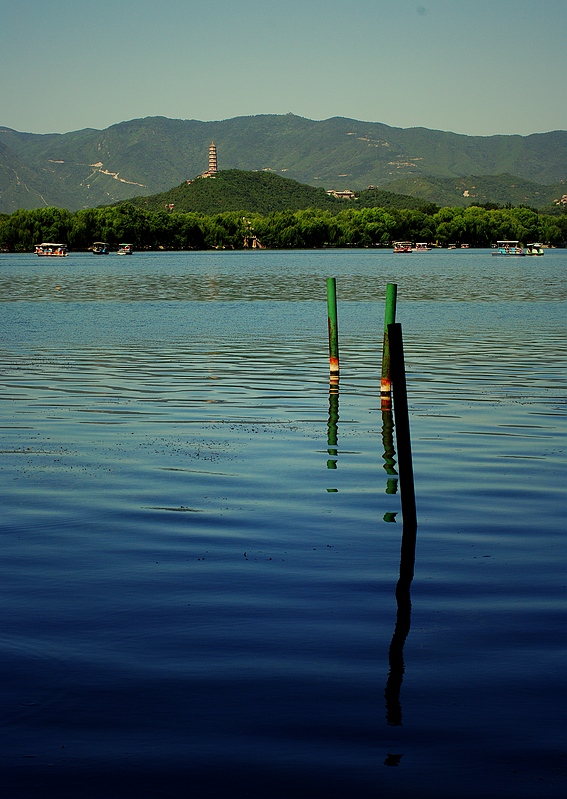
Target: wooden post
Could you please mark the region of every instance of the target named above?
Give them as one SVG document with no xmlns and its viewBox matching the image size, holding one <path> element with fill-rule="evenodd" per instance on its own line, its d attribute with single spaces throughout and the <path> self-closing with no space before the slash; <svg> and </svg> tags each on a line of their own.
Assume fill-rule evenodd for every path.
<svg viewBox="0 0 567 799">
<path fill-rule="evenodd" d="M 401 327 L 400 323 L 388 324 L 388 331 L 393 389 L 395 427 L 402 512 L 404 524 L 417 526 L 417 521 L 409 420 L 403 344 Z"/>
<path fill-rule="evenodd" d="M 411 447 L 405 368 L 401 325 L 397 323 L 388 324 L 388 332 L 391 361 L 391 373 L 393 388 L 394 412 L 401 501 L 403 522 L 400 561 L 400 574 L 396 589 L 397 613 L 396 624 L 389 651 L 389 660 L 390 670 L 385 690 L 386 708 L 386 721 L 388 725 L 397 726 L 402 725 L 402 708 L 400 700 L 400 691 L 405 669 L 403 651 L 404 645 L 410 630 L 411 618 L 411 600 L 410 589 L 414 574 L 417 526 L 417 521 Z"/>
<path fill-rule="evenodd" d="M 381 406 L 383 410 L 387 410 L 391 409 L 391 359 L 388 326 L 395 323 L 396 316 L 397 284 L 388 283 L 386 289 L 386 294 L 384 324 L 382 365 L 380 394 L 381 398 Z"/>
<path fill-rule="evenodd" d="M 338 382 L 339 378 L 339 356 L 338 333 L 337 305 L 336 296 L 336 278 L 327 278 L 326 282 L 327 292 L 328 322 L 329 344 L 330 376 L 331 382 Z"/>
</svg>

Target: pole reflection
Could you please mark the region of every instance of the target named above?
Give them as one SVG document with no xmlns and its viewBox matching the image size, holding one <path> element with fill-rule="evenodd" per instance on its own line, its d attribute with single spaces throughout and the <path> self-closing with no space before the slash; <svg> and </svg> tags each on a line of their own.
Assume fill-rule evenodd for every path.
<svg viewBox="0 0 567 799">
<path fill-rule="evenodd" d="M 383 466 L 388 476 L 386 487 L 386 494 L 396 494 L 398 487 L 398 474 L 395 467 L 396 462 L 395 458 L 396 452 L 394 446 L 394 441 L 393 437 L 394 429 L 394 422 L 392 410 L 383 408 L 382 411 L 382 440 L 384 449 L 383 458 L 384 462 Z"/>
<path fill-rule="evenodd" d="M 389 664 L 389 673 L 384 694 L 386 702 L 386 723 L 391 726 L 402 726 L 402 709 L 400 699 L 400 693 L 405 668 L 404 663 L 403 648 L 410 630 L 411 620 L 411 598 L 410 589 L 414 574 L 417 523 L 413 520 L 403 522 L 399 580 L 398 580 L 395 593 L 397 605 L 396 623 L 388 654 Z"/>
<path fill-rule="evenodd" d="M 329 390 L 329 404 L 327 446 L 327 452 L 330 457 L 327 461 L 327 469 L 336 469 L 338 457 L 338 432 L 339 410 L 339 381 L 338 376 L 331 376 Z"/>
<path fill-rule="evenodd" d="M 395 591 L 397 606 L 396 623 L 389 650 L 389 673 L 384 694 L 386 702 L 386 721 L 388 725 L 399 727 L 402 723 L 402 709 L 400 701 L 400 693 L 404 672 L 403 648 L 410 630 L 411 618 L 411 600 L 410 589 L 414 574 L 417 527 L 417 519 L 414 484 L 405 368 L 401 324 L 390 324 L 388 328 L 391 352 L 391 360 L 397 448 L 402 512 L 403 519 L 399 577 Z"/>
</svg>

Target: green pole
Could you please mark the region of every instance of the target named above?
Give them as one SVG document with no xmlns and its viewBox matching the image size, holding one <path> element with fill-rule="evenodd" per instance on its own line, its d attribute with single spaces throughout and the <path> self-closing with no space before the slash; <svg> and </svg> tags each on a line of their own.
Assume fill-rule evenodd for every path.
<svg viewBox="0 0 567 799">
<path fill-rule="evenodd" d="M 391 409 L 391 375 L 390 352 L 390 346 L 388 330 L 388 325 L 394 324 L 396 319 L 397 284 L 388 283 L 386 289 L 383 343 L 381 382 L 380 392 L 382 409 L 386 410 Z"/>
<path fill-rule="evenodd" d="M 339 378 L 339 357 L 338 334 L 337 308 L 336 291 L 336 278 L 327 278 L 326 282 L 327 294 L 328 320 L 329 346 L 330 374 L 331 382 L 337 382 Z"/>
</svg>

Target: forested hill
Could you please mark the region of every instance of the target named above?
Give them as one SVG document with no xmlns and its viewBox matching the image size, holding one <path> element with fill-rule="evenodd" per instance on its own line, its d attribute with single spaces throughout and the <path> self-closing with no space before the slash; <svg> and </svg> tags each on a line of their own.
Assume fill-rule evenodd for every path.
<svg viewBox="0 0 567 799">
<path fill-rule="evenodd" d="M 330 211 L 336 213 L 347 208 L 376 207 L 427 210 L 431 204 L 414 197 L 397 194 L 377 189 L 360 192 L 356 200 L 340 199 L 328 195 L 324 189 L 311 186 L 268 172 L 253 172 L 237 170 L 223 170 L 210 177 L 199 177 L 189 183 L 185 182 L 166 192 L 147 197 L 137 197 L 125 202 L 149 211 L 173 210 L 177 213 L 193 212 L 211 215 L 229 211 L 266 215 L 278 211 L 297 211 L 311 208 Z"/>
<path fill-rule="evenodd" d="M 290 114 L 250 116 L 212 122 L 154 117 L 123 122 L 103 130 L 88 129 L 62 134 L 32 134 L 0 127 L 0 212 L 55 206 L 75 210 L 163 192 L 207 170 L 207 148 L 213 139 L 218 149 L 219 170 L 269 171 L 315 187 L 361 191 L 371 185 L 404 193 L 397 182 L 424 178 L 453 179 L 471 175 L 482 176 L 508 175 L 546 187 L 567 179 L 567 130 L 523 136 L 467 136 L 421 128 L 402 129 L 380 124 L 342 118 L 314 121 Z"/>
<path fill-rule="evenodd" d="M 554 213 L 554 207 L 567 192 L 567 180 L 549 185 L 543 185 L 508 174 L 502 175 L 472 175 L 455 178 L 445 178 L 432 176 L 410 177 L 399 179 L 387 185 L 390 191 L 421 198 L 441 206 L 458 206 L 465 207 L 472 204 L 519 205 L 527 205 L 550 213 Z"/>
</svg>

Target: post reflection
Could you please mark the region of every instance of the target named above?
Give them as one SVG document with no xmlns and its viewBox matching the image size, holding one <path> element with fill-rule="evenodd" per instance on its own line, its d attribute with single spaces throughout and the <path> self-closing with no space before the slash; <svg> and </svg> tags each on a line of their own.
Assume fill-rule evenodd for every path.
<svg viewBox="0 0 567 799">
<path fill-rule="evenodd" d="M 399 577 L 395 591 L 397 606 L 396 623 L 389 650 L 389 673 L 384 694 L 386 703 L 386 721 L 389 726 L 400 726 L 402 722 L 402 709 L 400 699 L 400 694 L 404 673 L 403 648 L 410 630 L 411 618 L 411 601 L 410 588 L 414 576 L 417 523 L 407 395 L 401 324 L 388 325 L 392 360 L 393 397 L 394 402 L 398 464 L 400 476 L 400 486 L 402 513 L 403 519 Z"/>
<path fill-rule="evenodd" d="M 382 407 L 382 440 L 384 449 L 383 456 L 384 463 L 383 466 L 388 476 L 386 484 L 386 494 L 396 494 L 398 487 L 398 475 L 395 466 L 396 462 L 395 458 L 396 452 L 394 446 L 394 441 L 393 437 L 394 429 L 394 424 L 393 413 L 391 409 L 386 409 Z"/>
<path fill-rule="evenodd" d="M 413 519 L 403 522 L 399 580 L 398 580 L 395 593 L 397 604 L 397 610 L 396 623 L 389 650 L 389 673 L 384 694 L 386 702 L 386 723 L 391 726 L 402 726 L 402 709 L 400 699 L 400 693 L 405 668 L 404 663 L 403 651 L 404 645 L 410 630 L 411 620 L 411 598 L 410 589 L 414 574 L 417 524 Z"/>
<path fill-rule="evenodd" d="M 330 380 L 329 393 L 329 404 L 327 446 L 327 452 L 330 457 L 327 461 L 327 469 L 336 469 L 338 457 L 338 432 L 339 410 L 339 381 L 338 377 L 332 376 Z"/>
</svg>

